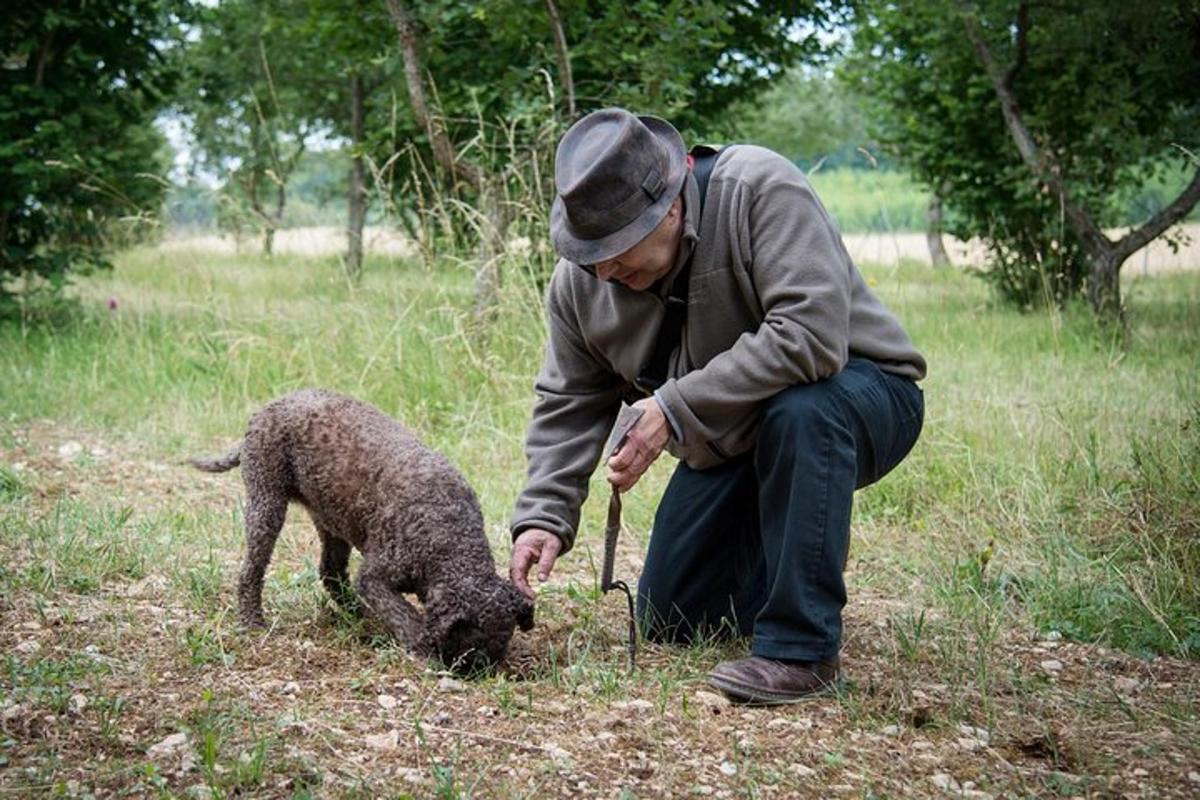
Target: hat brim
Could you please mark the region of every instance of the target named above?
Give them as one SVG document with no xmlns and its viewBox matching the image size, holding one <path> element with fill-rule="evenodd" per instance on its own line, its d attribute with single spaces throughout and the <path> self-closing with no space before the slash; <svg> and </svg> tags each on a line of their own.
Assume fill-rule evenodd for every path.
<svg viewBox="0 0 1200 800">
<path fill-rule="evenodd" d="M 573 232 L 561 198 L 556 196 L 551 208 L 550 225 L 552 242 L 559 256 L 577 264 L 586 265 L 606 261 L 627 251 L 647 236 L 661 223 L 675 198 L 680 194 L 687 172 L 685 146 L 681 135 L 669 122 L 653 116 L 638 116 L 639 120 L 668 148 L 671 158 L 665 189 L 657 200 L 626 226 L 602 238 L 586 239 L 578 237 Z"/>
</svg>

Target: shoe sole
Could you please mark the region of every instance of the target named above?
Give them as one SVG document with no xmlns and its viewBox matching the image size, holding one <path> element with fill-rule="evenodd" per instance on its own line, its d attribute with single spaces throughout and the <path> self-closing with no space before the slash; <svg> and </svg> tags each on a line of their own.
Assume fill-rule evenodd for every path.
<svg viewBox="0 0 1200 800">
<path fill-rule="evenodd" d="M 840 684 L 840 680 L 825 684 L 820 688 L 804 694 L 778 693 L 766 691 L 710 675 L 708 679 L 709 684 L 725 693 L 732 701 L 739 704 L 771 706 L 801 703 L 811 699 L 817 699 L 833 693 Z"/>
</svg>

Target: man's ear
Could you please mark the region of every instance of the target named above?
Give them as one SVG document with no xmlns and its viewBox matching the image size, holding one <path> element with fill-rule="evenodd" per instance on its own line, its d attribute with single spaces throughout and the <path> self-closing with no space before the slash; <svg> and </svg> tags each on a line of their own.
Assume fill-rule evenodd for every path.
<svg viewBox="0 0 1200 800">
<path fill-rule="evenodd" d="M 534 627 L 534 602 L 528 598 L 514 587 L 510 585 L 510 595 L 514 610 L 515 619 L 521 631 L 528 632 Z"/>
</svg>

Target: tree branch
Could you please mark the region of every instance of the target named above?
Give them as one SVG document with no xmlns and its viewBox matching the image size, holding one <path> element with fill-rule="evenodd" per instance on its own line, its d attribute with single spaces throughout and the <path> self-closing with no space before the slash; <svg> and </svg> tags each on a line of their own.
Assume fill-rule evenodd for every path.
<svg viewBox="0 0 1200 800">
<path fill-rule="evenodd" d="M 1200 169 L 1198 169 L 1188 186 L 1168 205 L 1162 209 L 1144 224 L 1133 230 L 1114 244 L 1114 248 L 1121 262 L 1156 238 L 1181 219 L 1200 201 Z"/>
<path fill-rule="evenodd" d="M 1062 178 L 1062 171 L 1053 154 L 1038 147 L 1024 121 L 1013 92 L 1007 82 L 1009 74 L 1015 74 L 1014 69 L 1003 71 L 988 48 L 974 7 L 964 0 L 960 0 L 959 4 L 967 33 L 977 57 L 992 81 L 1006 125 L 1023 161 L 1036 177 L 1048 186 L 1061 201 L 1065 215 L 1089 256 L 1098 257 L 1108 253 L 1112 245 L 1090 214 L 1075 202 Z"/>
<path fill-rule="evenodd" d="M 1018 8 L 1016 24 L 1016 60 L 1007 71 L 1004 78 L 1006 87 L 1012 92 L 1016 77 L 1027 61 L 1027 33 L 1029 26 L 1029 7 L 1027 2 L 1021 2 Z"/>
<path fill-rule="evenodd" d="M 546 6 L 554 36 L 559 72 L 560 83 L 567 103 L 568 118 L 573 120 L 576 115 L 576 104 L 570 55 L 560 14 L 555 0 L 545 0 Z"/>
<path fill-rule="evenodd" d="M 461 178 L 477 187 L 482 187 L 482 172 L 475 165 L 459 159 L 440 118 L 431 112 L 426 96 L 420 60 L 417 48 L 417 37 L 414 22 L 406 5 L 400 0 L 387 0 L 387 6 L 394 22 L 401 45 L 406 83 L 414 114 L 428 136 L 437 162 L 451 175 Z"/>
</svg>

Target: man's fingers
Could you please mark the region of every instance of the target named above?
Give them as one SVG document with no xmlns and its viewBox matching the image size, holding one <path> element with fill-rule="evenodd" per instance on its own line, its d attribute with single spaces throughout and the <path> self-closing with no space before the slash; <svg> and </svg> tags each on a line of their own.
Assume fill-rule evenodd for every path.
<svg viewBox="0 0 1200 800">
<path fill-rule="evenodd" d="M 526 546 L 518 546 L 514 551 L 510 571 L 510 579 L 516 588 L 530 599 L 534 599 L 535 594 L 527 579 L 528 574 L 534 560 L 534 552 Z"/>
<path fill-rule="evenodd" d="M 540 581 L 544 581 L 548 579 L 553 566 L 562 546 L 556 536 L 543 544 L 538 562 L 538 576 Z"/>
</svg>

